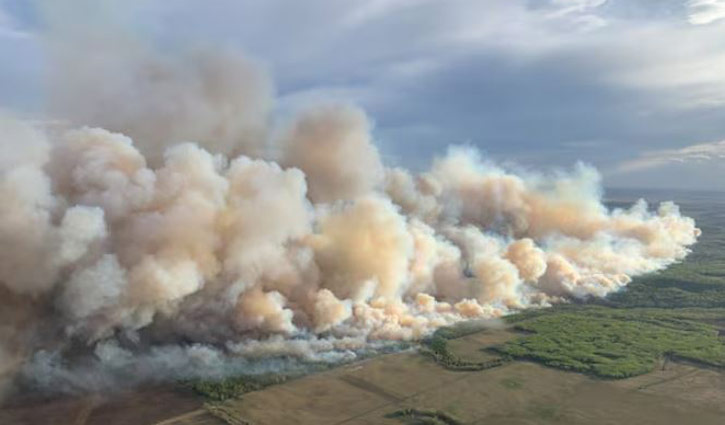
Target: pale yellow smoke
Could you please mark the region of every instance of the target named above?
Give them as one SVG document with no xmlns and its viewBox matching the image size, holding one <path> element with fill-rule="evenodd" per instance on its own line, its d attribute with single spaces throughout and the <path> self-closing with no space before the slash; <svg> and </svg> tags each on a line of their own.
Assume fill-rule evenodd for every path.
<svg viewBox="0 0 725 425">
<path fill-rule="evenodd" d="M 315 251 L 315 257 L 322 274 L 322 285 L 329 289 L 339 297 L 361 301 L 374 297 L 396 299 L 400 297 L 409 281 L 408 266 L 413 254 L 413 240 L 407 229 L 404 217 L 399 214 L 392 203 L 386 199 L 374 197 L 364 197 L 349 205 L 342 205 L 338 209 L 323 212 L 319 224 L 319 234 L 313 235 L 309 242 Z"/>
</svg>

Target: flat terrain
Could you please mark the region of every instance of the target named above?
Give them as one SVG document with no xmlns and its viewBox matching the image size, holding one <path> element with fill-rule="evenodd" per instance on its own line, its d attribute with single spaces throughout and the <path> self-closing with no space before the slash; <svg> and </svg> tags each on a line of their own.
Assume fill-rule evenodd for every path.
<svg viewBox="0 0 725 425">
<path fill-rule="evenodd" d="M 382 356 L 245 394 L 239 399 L 228 400 L 211 408 L 204 406 L 199 398 L 182 391 L 165 388 L 151 389 L 117 397 L 112 401 L 97 399 L 58 400 L 33 406 L 8 408 L 0 412 L 0 424 L 30 424 L 118 425 L 122 424 L 207 425 L 241 424 L 264 425 L 295 424 L 305 425 L 364 424 L 401 424 L 400 419 L 385 416 L 404 408 L 442 411 L 465 424 L 625 424 L 629 423 L 662 425 L 691 423 L 720 425 L 725 414 L 725 374 L 720 371 L 669 361 L 660 362 L 654 372 L 623 380 L 604 380 L 576 373 L 561 371 L 529 362 L 516 361 L 494 368 L 473 372 L 452 371 L 417 353 L 409 352 Z M 480 349 L 506 342 L 518 336 L 507 330 L 484 330 L 449 341 L 449 350 L 458 357 L 473 361 L 487 360 L 490 355 Z"/>
<path fill-rule="evenodd" d="M 722 372 L 673 362 L 658 365 L 654 372 L 625 380 L 603 380 L 580 374 L 556 370 L 528 362 L 512 362 L 502 366 L 477 372 L 451 371 L 416 353 L 402 353 L 383 356 L 247 394 L 239 399 L 224 402 L 223 406 L 237 418 L 255 425 L 302 424 L 400 424 L 399 419 L 385 418 L 389 413 L 406 408 L 443 411 L 466 424 L 659 424 L 721 424 L 725 413 L 725 376 Z M 499 344 L 516 336 L 508 331 L 486 330 L 453 340 L 449 348 L 455 355 L 473 360 L 484 359 L 489 355 L 480 351 L 488 344 Z M 220 422 L 201 413 L 192 421 L 186 416 L 164 424 L 216 424 Z"/>
<path fill-rule="evenodd" d="M 204 400 L 190 391 L 166 386 L 147 388 L 127 393 L 104 396 L 92 396 L 54 399 L 49 401 L 35 400 L 14 401 L 0 409 L 0 425 L 83 425 L 89 424 L 110 425 L 139 425 L 156 423 L 169 418 L 200 409 Z"/>
</svg>

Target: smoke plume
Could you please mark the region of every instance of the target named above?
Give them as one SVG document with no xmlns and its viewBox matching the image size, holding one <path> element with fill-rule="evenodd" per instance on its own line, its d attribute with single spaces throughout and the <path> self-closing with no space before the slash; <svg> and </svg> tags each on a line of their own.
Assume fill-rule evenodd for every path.
<svg viewBox="0 0 725 425">
<path fill-rule="evenodd" d="M 44 130 L 9 116 L 0 116 L 0 377 L 5 384 L 20 380 L 63 391 L 113 388 L 122 376 L 127 382 L 170 379 L 244 368 L 268 368 L 291 361 L 341 361 L 382 341 L 419 339 L 439 327 L 467 319 L 499 317 L 512 312 L 620 290 L 634 276 L 656 271 L 684 258 L 700 233 L 692 219 L 682 216 L 674 203 L 663 203 L 653 210 L 642 200 L 626 210 L 604 207 L 598 172 L 582 164 L 569 171 L 543 174 L 510 171 L 482 157 L 473 149 L 453 147 L 421 174 L 384 166 L 373 142 L 370 123 L 364 112 L 352 106 L 324 105 L 303 110 L 283 128 L 273 128 L 270 116 L 272 102 L 270 81 L 253 62 L 228 52 L 163 55 L 127 45 L 91 56 L 66 44 L 53 50 L 60 61 L 53 76 L 55 111 L 62 110 L 72 125 L 65 129 Z M 274 162 L 267 153 L 267 145 L 280 150 Z"/>
</svg>

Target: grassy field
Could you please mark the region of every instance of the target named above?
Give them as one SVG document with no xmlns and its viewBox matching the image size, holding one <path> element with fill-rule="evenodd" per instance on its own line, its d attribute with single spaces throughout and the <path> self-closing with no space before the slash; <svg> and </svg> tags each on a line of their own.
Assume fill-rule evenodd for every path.
<svg viewBox="0 0 725 425">
<path fill-rule="evenodd" d="M 374 358 L 360 364 L 352 364 L 246 394 L 240 399 L 231 399 L 220 404 L 236 418 L 257 425 L 294 423 L 301 424 L 356 424 L 379 425 L 424 424 L 433 425 L 456 424 L 477 425 L 584 424 L 591 425 L 625 423 L 668 425 L 685 423 L 720 424 L 725 413 L 725 391 L 720 384 L 723 374 L 719 371 L 671 361 L 647 374 L 627 379 L 611 380 L 598 379 L 579 373 L 571 373 L 529 362 L 510 362 L 500 367 L 481 370 L 452 370 L 417 353 L 401 353 Z M 472 348 L 485 351 L 520 337 L 514 331 L 503 329 L 485 329 L 470 333 L 453 328 L 441 331 L 446 337 L 446 350 L 450 355 L 472 361 Z M 688 321 L 700 313 L 690 310 L 681 320 Z M 533 315 L 525 320 L 537 320 Z"/>
</svg>

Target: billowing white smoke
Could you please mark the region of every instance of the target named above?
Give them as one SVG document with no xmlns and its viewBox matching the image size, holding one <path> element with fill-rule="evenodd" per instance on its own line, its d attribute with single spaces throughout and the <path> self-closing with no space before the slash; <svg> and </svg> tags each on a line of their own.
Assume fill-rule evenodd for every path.
<svg viewBox="0 0 725 425">
<path fill-rule="evenodd" d="M 287 355 L 310 359 L 337 352 L 353 352 L 376 340 L 413 340 L 440 326 L 471 318 L 489 318 L 574 297 L 603 296 L 626 285 L 632 276 L 658 270 L 684 257 L 699 233 L 692 219 L 681 216 L 676 206 L 667 202 L 651 213 L 643 200 L 627 210 L 609 210 L 601 204 L 598 174 L 593 169 L 578 165 L 573 172 L 544 175 L 514 174 L 485 161 L 471 149 L 453 148 L 427 172 L 416 176 L 402 169 L 385 169 L 371 141 L 364 113 L 348 107 L 327 107 L 306 112 L 281 135 L 285 168 L 273 162 L 242 156 L 231 158 L 205 150 L 192 142 L 168 147 L 159 166 L 152 169 L 129 137 L 97 128 L 72 129 L 56 139 L 7 116 L 0 120 L 0 300 L 3 319 L 0 353 L 2 372 L 9 376 L 23 364 L 25 373 L 65 380 L 64 385 L 84 386 L 72 368 L 48 372 L 65 350 L 78 345 L 96 346 L 96 363 L 119 366 L 114 354 L 122 353 L 126 368 L 137 350 L 148 363 L 150 354 L 182 356 L 179 340 L 192 348 L 179 364 L 185 368 L 200 353 L 246 358 Z M 82 368 L 78 374 L 99 377 Z"/>
<path fill-rule="evenodd" d="M 665 203 L 652 213 L 643 200 L 627 210 L 609 210 L 602 204 L 598 173 L 580 164 L 572 172 L 543 175 L 510 172 L 483 159 L 473 149 L 453 148 L 422 175 L 384 167 L 373 143 L 366 113 L 352 106 L 316 106 L 302 112 L 284 128 L 270 128 L 271 84 L 255 64 L 230 52 L 159 55 L 124 39 L 96 39 L 80 33 L 66 34 L 54 49 L 53 106 L 74 128 L 46 132 L 4 115 L 0 119 L 0 384 L 18 373 L 58 389 L 105 388 L 136 370 L 133 382 L 209 373 L 208 369 L 250 366 L 253 359 L 287 356 L 320 362 L 344 359 L 380 340 L 416 340 L 438 327 L 466 319 L 497 317 L 514 311 L 579 297 L 605 295 L 626 285 L 632 276 L 655 271 L 685 257 L 700 232 L 692 219 L 681 216 L 675 204 Z"/>
</svg>

